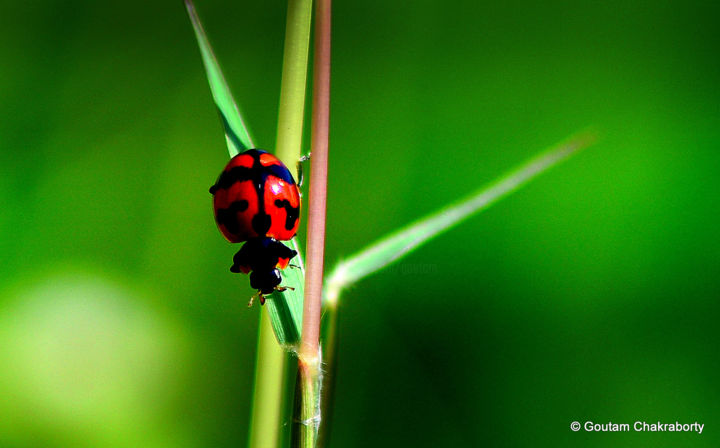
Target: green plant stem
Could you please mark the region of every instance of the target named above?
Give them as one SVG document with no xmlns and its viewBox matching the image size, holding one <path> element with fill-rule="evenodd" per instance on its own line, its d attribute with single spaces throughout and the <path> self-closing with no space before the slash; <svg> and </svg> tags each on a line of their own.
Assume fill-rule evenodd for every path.
<svg viewBox="0 0 720 448">
<path fill-rule="evenodd" d="M 311 358 L 309 363 L 305 363 L 303 359 L 299 359 L 296 385 L 294 415 L 291 446 L 294 448 L 312 448 L 316 447 L 319 426 L 321 417 L 319 413 L 320 401 L 321 377 L 320 372 L 320 354 L 318 353 L 315 357 Z"/>
<path fill-rule="evenodd" d="M 253 397 L 249 439 L 249 447 L 253 448 L 274 447 L 278 446 L 280 433 L 279 424 L 281 420 L 282 398 L 284 379 L 286 354 L 282 348 L 277 344 L 268 315 L 267 310 L 263 309 L 261 313 L 258 338 L 259 338 L 254 383 L 254 393 Z"/>
<path fill-rule="evenodd" d="M 277 141 L 275 154 L 289 167 L 295 167 L 300 159 L 303 125 L 312 4 L 312 0 L 288 0 L 288 7 L 278 123 Z M 278 345 L 267 318 L 262 318 L 258 344 L 259 349 L 256 366 L 256 388 L 251 418 L 252 424 L 249 448 L 277 448 L 279 440 L 283 402 L 282 394 L 287 356 Z M 271 375 L 272 380 L 263 381 L 262 387 L 257 380 Z"/>
<path fill-rule="evenodd" d="M 288 0 L 288 6 L 281 87 L 277 138 L 275 155 L 279 158 L 289 167 L 295 167 L 300 159 L 304 114 L 309 46 L 312 12 L 312 0 Z"/>
</svg>

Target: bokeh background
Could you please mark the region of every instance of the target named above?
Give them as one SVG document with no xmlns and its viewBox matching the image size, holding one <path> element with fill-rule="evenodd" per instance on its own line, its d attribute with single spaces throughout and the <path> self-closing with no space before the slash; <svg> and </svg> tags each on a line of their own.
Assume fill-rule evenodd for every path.
<svg viewBox="0 0 720 448">
<path fill-rule="evenodd" d="M 335 3 L 333 103 L 327 250 L 328 266 L 394 229 L 461 196 L 589 124 L 600 130 L 601 142 L 505 200 L 422 247 L 394 267 L 365 280 L 344 295 L 340 313 L 340 354 L 331 447 L 585 446 L 711 447 L 719 444 L 720 201 L 720 3 L 707 1 L 505 2 L 368 1 Z M 248 281 L 227 271 L 235 250 L 215 229 L 207 190 L 228 159 L 221 128 L 213 106 L 192 32 L 181 1 L 46 1 L 1 3 L 0 20 L 0 447 L 9 448 L 60 447 L 242 447 L 247 439 L 258 308 L 247 309 Z M 270 149 L 274 144 L 286 3 L 198 0 L 197 7 L 258 145 Z M 704 433 L 573 433 L 568 426 L 573 421 L 632 423 L 637 420 L 706 424 Z"/>
</svg>

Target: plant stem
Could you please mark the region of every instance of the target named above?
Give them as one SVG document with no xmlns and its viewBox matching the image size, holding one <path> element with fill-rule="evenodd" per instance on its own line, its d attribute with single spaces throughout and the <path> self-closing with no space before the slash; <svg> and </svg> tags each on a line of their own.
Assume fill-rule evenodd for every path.
<svg viewBox="0 0 720 448">
<path fill-rule="evenodd" d="M 330 49 L 329 20 L 330 0 L 317 0 L 316 33 L 314 67 L 311 174 L 309 181 L 305 291 L 305 300 L 302 338 L 299 356 L 307 359 L 317 357 L 320 326 L 322 288 L 323 275 L 326 209 L 329 124 Z"/>
<path fill-rule="evenodd" d="M 298 382 L 300 403 L 296 408 L 295 421 L 298 425 L 295 440 L 295 446 L 305 448 L 315 448 L 320 421 L 321 377 L 320 369 L 321 355 L 319 340 L 320 332 L 323 280 L 328 161 L 329 137 L 331 34 L 331 0 L 317 0 L 315 14 L 315 39 L 312 124 L 312 152 L 308 202 L 305 292 L 303 315 L 303 325 L 300 348 L 298 355 Z"/>
<path fill-rule="evenodd" d="M 312 4 L 312 0 L 289 0 L 288 5 L 279 110 L 277 139 L 275 155 L 290 167 L 295 167 L 300 160 L 304 111 Z M 261 319 L 256 367 L 255 393 L 253 403 L 249 447 L 254 448 L 277 448 L 279 441 L 283 400 L 282 393 L 283 389 L 286 355 L 277 343 L 267 316 L 267 311 L 263 311 Z"/>
<path fill-rule="evenodd" d="M 252 404 L 252 411 L 248 446 L 252 448 L 278 447 L 280 433 L 279 428 L 282 405 L 282 395 L 284 380 L 286 354 L 276 341 L 267 311 L 263 309 L 261 313 L 258 339 L 259 337 L 254 383 L 254 394 Z"/>
<path fill-rule="evenodd" d="M 301 357 L 298 363 L 298 372 L 296 382 L 294 417 L 292 431 L 291 446 L 294 448 L 316 448 L 318 432 L 321 417 L 319 413 L 321 380 L 320 367 L 320 356 L 315 356 L 310 363 L 305 363 Z"/>
<path fill-rule="evenodd" d="M 277 138 L 275 155 L 289 167 L 295 167 L 300 159 L 304 116 L 308 58 L 312 12 L 312 0 L 288 0 L 288 6 L 281 87 Z"/>
<path fill-rule="evenodd" d="M 330 435 L 330 430 L 332 418 L 332 411 L 334 400 L 334 390 L 337 366 L 338 341 L 337 318 L 338 317 L 337 308 L 338 302 L 326 302 L 323 308 L 323 313 L 321 329 L 322 351 L 322 360 L 323 364 L 320 403 L 320 408 L 322 419 L 322 424 L 319 428 L 316 447 L 321 448 L 327 446 Z"/>
</svg>

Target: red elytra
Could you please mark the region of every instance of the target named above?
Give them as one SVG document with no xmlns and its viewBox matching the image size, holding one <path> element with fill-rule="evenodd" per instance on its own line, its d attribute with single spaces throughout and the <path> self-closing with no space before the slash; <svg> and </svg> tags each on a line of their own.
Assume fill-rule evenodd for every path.
<svg viewBox="0 0 720 448">
<path fill-rule="evenodd" d="M 235 243 L 259 237 L 267 237 L 279 240 L 291 240 L 295 235 L 299 225 L 300 195 L 296 184 L 290 172 L 281 161 L 271 154 L 258 149 L 251 149 L 233 157 L 223 170 L 217 182 L 210 190 L 214 195 L 213 202 L 216 222 L 220 230 L 228 241 Z"/>
</svg>

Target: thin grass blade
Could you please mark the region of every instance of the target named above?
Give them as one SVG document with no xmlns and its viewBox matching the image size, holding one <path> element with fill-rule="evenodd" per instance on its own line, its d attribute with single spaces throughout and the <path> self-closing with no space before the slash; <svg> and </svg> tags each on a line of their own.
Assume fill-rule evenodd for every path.
<svg viewBox="0 0 720 448">
<path fill-rule="evenodd" d="M 248 149 L 254 148 L 253 144 L 234 99 L 222 73 L 193 4 L 191 0 L 186 0 L 185 4 L 195 32 L 211 91 L 225 130 L 226 137 L 229 154 L 232 157 Z"/>
<path fill-rule="evenodd" d="M 295 238 L 287 243 L 291 249 L 295 250 L 299 253 L 292 261 L 293 267 L 289 267 L 283 270 L 283 283 L 280 285 L 292 288 L 274 292 L 266 297 L 266 305 L 279 344 L 288 350 L 295 351 L 301 339 L 303 312 L 304 284 L 304 267 L 301 255 Z"/>
<path fill-rule="evenodd" d="M 588 131 L 575 136 L 530 160 L 467 197 L 392 233 L 338 264 L 327 279 L 324 297 L 327 306 L 334 307 L 340 292 L 343 288 L 393 263 L 430 239 L 449 229 L 471 215 L 488 207 L 500 199 L 513 192 L 537 176 L 566 159 L 578 151 L 587 147 L 594 141 L 594 135 Z"/>
<path fill-rule="evenodd" d="M 205 32 L 191 0 L 186 0 L 185 4 L 192 23 L 201 53 L 211 91 L 224 126 L 229 154 L 232 157 L 246 150 L 254 147 L 246 127 L 210 45 Z M 302 312 L 304 288 L 304 271 L 301 254 L 292 259 L 297 268 L 284 269 L 283 274 L 283 285 L 288 288 L 283 291 L 278 291 L 267 296 L 267 307 L 269 316 L 279 344 L 289 350 L 294 350 L 300 340 L 302 324 Z M 288 245 L 299 252 L 295 239 Z"/>
</svg>

